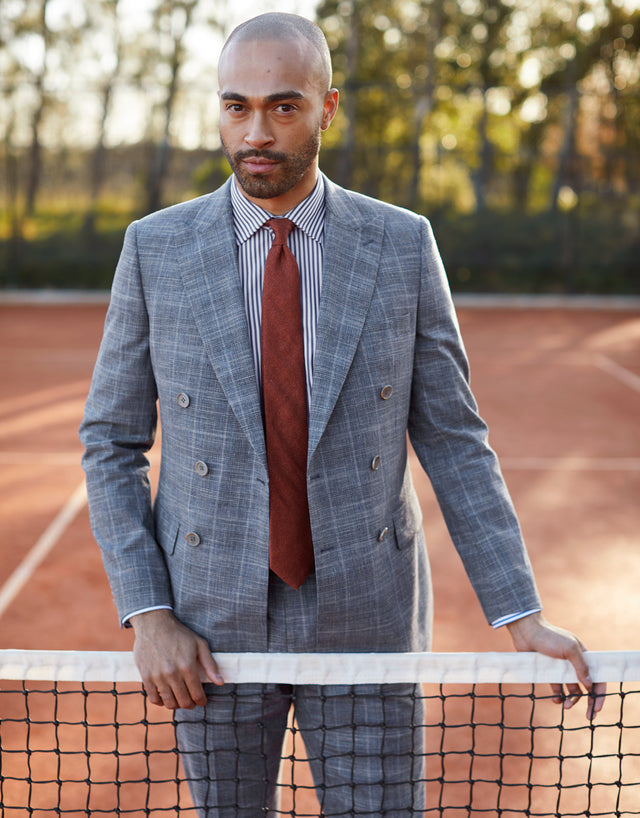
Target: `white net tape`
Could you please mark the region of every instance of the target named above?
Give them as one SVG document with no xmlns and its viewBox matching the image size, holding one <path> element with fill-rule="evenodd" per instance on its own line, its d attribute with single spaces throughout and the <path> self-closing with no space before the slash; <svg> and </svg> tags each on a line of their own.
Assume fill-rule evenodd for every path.
<svg viewBox="0 0 640 818">
<path fill-rule="evenodd" d="M 566 683 L 576 680 L 575 670 L 568 661 L 554 659 L 535 653 L 371 653 L 337 654 L 218 653 L 215 657 L 225 681 L 234 683 L 347 684 L 415 682 L 446 684 L 517 683 Z M 0 679 L 94 682 L 140 682 L 131 652 L 54 651 L 0 650 Z M 613 682 L 640 681 L 640 651 L 593 651 L 586 654 L 592 678 L 596 681 Z"/>
</svg>

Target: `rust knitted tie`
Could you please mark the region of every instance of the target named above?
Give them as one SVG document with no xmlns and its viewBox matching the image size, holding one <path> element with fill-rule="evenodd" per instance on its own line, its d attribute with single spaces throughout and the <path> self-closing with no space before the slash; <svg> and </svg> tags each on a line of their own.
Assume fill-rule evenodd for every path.
<svg viewBox="0 0 640 818">
<path fill-rule="evenodd" d="M 287 245 L 287 238 L 294 225 L 289 219 L 279 218 L 265 222 L 274 231 L 274 239 L 265 264 L 262 304 L 261 345 L 262 379 L 270 495 L 269 557 L 271 570 L 292 587 L 299 588 L 313 568 L 314 562 L 306 483 L 308 437 L 306 389 L 299 269 L 295 258 Z"/>
</svg>

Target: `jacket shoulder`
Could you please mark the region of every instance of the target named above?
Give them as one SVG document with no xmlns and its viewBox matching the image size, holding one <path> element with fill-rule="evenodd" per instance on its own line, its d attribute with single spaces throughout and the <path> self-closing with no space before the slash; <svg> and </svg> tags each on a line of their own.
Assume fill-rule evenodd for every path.
<svg viewBox="0 0 640 818">
<path fill-rule="evenodd" d="M 382 217 L 386 223 L 404 225 L 408 228 L 418 228 L 425 223 L 426 218 L 408 209 L 397 206 L 349 189 L 343 188 L 336 184 L 327 180 L 328 201 L 348 210 L 353 214 L 357 213 L 364 221 Z"/>
</svg>

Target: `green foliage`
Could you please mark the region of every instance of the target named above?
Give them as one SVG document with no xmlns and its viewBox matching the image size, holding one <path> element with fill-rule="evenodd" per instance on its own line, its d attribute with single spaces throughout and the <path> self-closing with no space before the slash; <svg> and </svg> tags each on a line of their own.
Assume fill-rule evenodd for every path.
<svg viewBox="0 0 640 818">
<path fill-rule="evenodd" d="M 454 289 L 550 292 L 638 292 L 637 267 L 640 208 L 640 12 L 637 3 L 610 0 L 321 0 L 316 13 L 330 45 L 341 105 L 332 127 L 323 136 L 321 167 L 338 183 L 431 217 Z M 0 188 L 5 190 L 0 226 L 0 286 L 105 287 L 110 283 L 126 223 L 150 210 L 217 188 L 230 172 L 219 149 L 212 151 L 208 140 L 215 131 L 215 39 L 228 29 L 224 10 L 204 0 L 154 0 L 145 6 L 146 22 L 124 30 L 117 9 L 120 0 L 86 0 L 82 15 L 60 18 L 53 31 L 26 0 L 0 2 L 0 62 L 6 69 L 0 96 Z M 114 139 L 110 130 L 117 118 L 138 133 Z M 212 48 L 190 49 L 202 36 Z"/>
<path fill-rule="evenodd" d="M 126 226 L 132 219 L 132 213 L 118 208 L 102 208 L 96 213 L 91 228 L 87 228 L 86 209 L 72 204 L 66 206 L 44 207 L 22 224 L 22 236 L 4 236 L 0 242 L 0 287 L 13 288 L 110 289 Z M 0 213 L 6 223 L 7 213 Z"/>
<path fill-rule="evenodd" d="M 221 151 L 217 151 L 199 165 L 195 170 L 192 175 L 193 184 L 194 188 L 199 194 L 203 194 L 219 187 L 231 174 L 231 169 Z"/>
<path fill-rule="evenodd" d="M 594 207 L 557 214 L 544 213 L 528 214 L 489 210 L 478 213 L 432 212 L 431 219 L 453 290 L 474 292 L 640 294 L 640 281 L 637 274 L 637 259 L 640 255 L 640 217 L 609 210 L 606 214 Z M 97 214 L 93 232 L 86 233 L 83 210 L 49 209 L 25 225 L 28 238 L 23 240 L 17 266 L 14 245 L 9 237 L 0 242 L 0 268 L 3 272 L 0 287 L 82 289 L 106 289 L 110 287 L 126 226 L 133 214 L 115 208 L 105 209 Z"/>
<path fill-rule="evenodd" d="M 640 11 L 603 0 L 543 0 L 535 5 L 524 0 L 418 0 L 410 5 L 398 0 L 324 0 L 317 13 L 332 49 L 338 84 L 344 83 L 345 115 L 336 123 L 340 138 L 331 142 L 332 155 L 326 161 L 338 182 L 422 212 L 493 213 L 505 210 L 522 215 L 523 235 L 527 237 L 532 213 L 547 212 L 552 223 L 565 195 L 586 201 L 596 196 L 605 209 L 635 202 L 640 192 L 640 99 L 636 91 L 640 80 Z"/>
<path fill-rule="evenodd" d="M 640 249 L 640 226 L 625 225 L 618 214 L 595 212 L 580 217 L 574 212 L 556 215 L 548 213 L 525 214 L 486 211 L 464 216 L 438 216 L 432 220 L 452 289 L 456 291 L 564 294 L 640 294 L 637 260 Z"/>
</svg>

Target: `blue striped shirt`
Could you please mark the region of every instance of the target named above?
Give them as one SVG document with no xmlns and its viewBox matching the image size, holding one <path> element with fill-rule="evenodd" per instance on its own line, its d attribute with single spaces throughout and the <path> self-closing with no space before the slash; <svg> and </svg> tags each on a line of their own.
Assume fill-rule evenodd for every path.
<svg viewBox="0 0 640 818">
<path fill-rule="evenodd" d="M 317 321 L 322 279 L 325 208 L 324 180 L 319 175 L 317 184 L 311 194 L 284 216 L 296 225 L 289 235 L 288 245 L 297 261 L 300 273 L 307 398 L 310 406 Z M 231 186 L 234 231 L 238 249 L 239 269 L 257 382 L 261 394 L 261 349 L 260 342 L 263 280 L 265 262 L 273 240 L 273 231 L 264 224 L 272 215 L 245 197 L 234 182 Z"/>
</svg>

